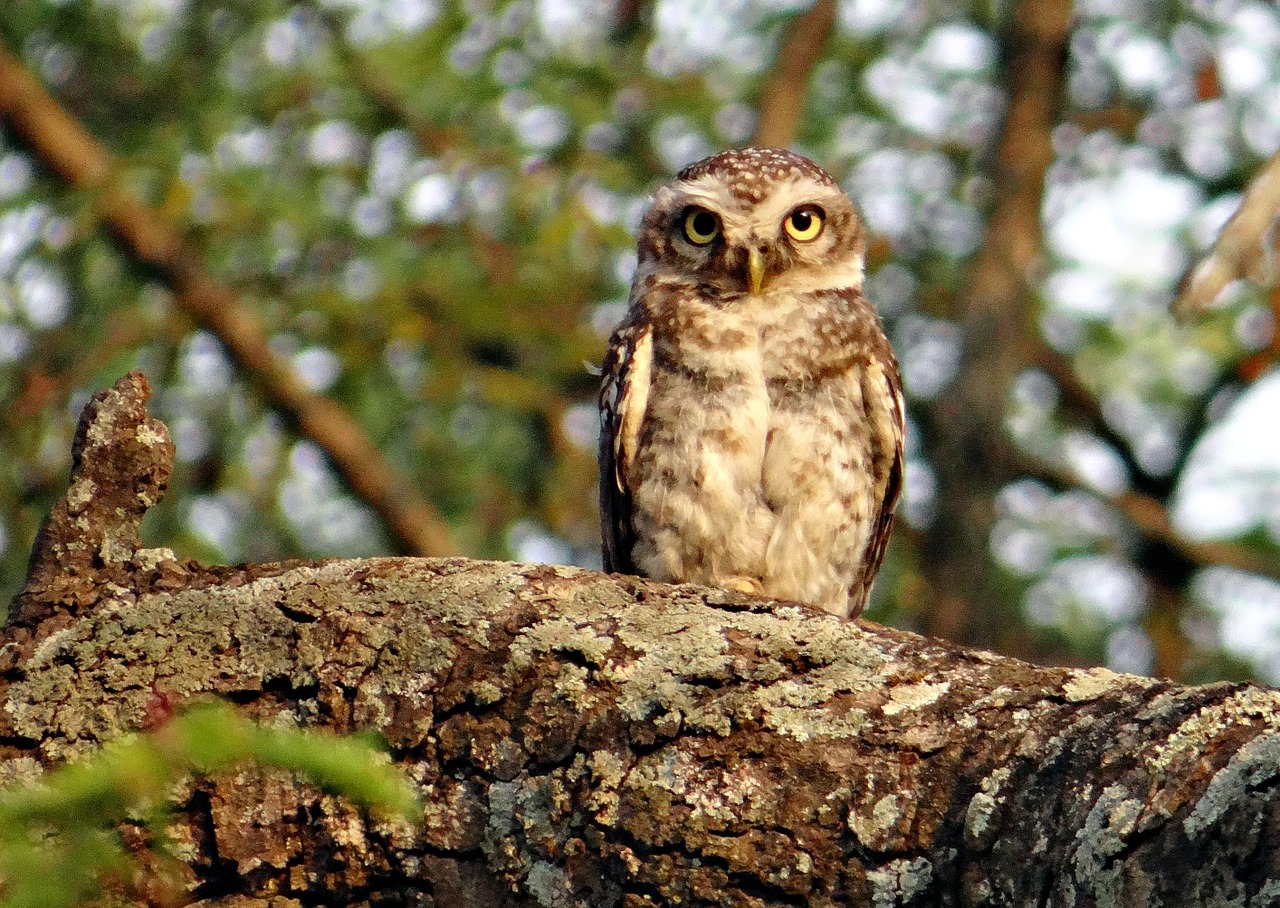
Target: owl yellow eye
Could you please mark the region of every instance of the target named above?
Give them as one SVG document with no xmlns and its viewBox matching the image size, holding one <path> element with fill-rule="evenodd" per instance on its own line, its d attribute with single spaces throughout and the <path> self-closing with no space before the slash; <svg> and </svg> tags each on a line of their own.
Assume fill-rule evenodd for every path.
<svg viewBox="0 0 1280 908">
<path fill-rule="evenodd" d="M 683 219 L 683 230 L 685 238 L 691 243 L 698 245 L 705 245 L 711 242 L 720 234 L 721 226 L 719 218 L 711 212 L 703 208 L 691 207 L 686 212 Z"/>
<path fill-rule="evenodd" d="M 784 228 L 790 237 L 799 242 L 809 242 L 815 240 L 822 231 L 824 224 L 824 216 L 822 210 L 816 206 L 808 205 L 796 209 L 789 214 L 784 221 Z"/>
</svg>

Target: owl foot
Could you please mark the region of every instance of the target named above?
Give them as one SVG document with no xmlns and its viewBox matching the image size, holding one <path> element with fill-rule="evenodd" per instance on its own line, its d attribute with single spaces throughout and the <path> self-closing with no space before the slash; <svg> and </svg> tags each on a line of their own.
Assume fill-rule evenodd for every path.
<svg viewBox="0 0 1280 908">
<path fill-rule="evenodd" d="M 763 594 L 763 586 L 761 580 L 757 578 L 741 576 L 743 577 L 729 577 L 719 581 L 718 585 L 725 589 L 759 596 Z"/>
</svg>

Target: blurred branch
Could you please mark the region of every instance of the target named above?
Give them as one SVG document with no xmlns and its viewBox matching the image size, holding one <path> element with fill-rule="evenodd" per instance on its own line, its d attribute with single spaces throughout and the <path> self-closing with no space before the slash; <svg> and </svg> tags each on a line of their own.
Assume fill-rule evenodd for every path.
<svg viewBox="0 0 1280 908">
<path fill-rule="evenodd" d="M 1154 496 L 1139 491 L 1131 490 L 1112 495 L 1091 490 L 1104 502 L 1115 508 L 1146 541 L 1162 544 L 1197 567 L 1225 566 L 1280 581 L 1280 561 L 1261 555 L 1244 545 L 1228 542 L 1203 542 L 1190 539 L 1175 530 L 1166 505 Z M 1082 488 L 1081 478 L 1066 465 L 1046 462 L 1042 459 L 1024 458 L 1022 465 L 1025 474 L 1039 479 L 1055 489 Z"/>
<path fill-rule="evenodd" d="M 1272 283 L 1268 296 L 1268 302 L 1273 315 L 1272 337 L 1264 348 L 1246 357 L 1237 364 L 1236 374 L 1246 382 L 1254 381 L 1280 359 L 1280 283 Z M 1280 253 L 1280 237 L 1277 237 L 1275 253 Z"/>
<path fill-rule="evenodd" d="M 1110 106 L 1097 110 L 1079 110 L 1072 112 L 1066 121 L 1076 126 L 1084 132 L 1089 133 L 1106 130 L 1128 139 L 1134 139 L 1145 116 L 1145 111 L 1118 100 L 1114 100 Z"/>
<path fill-rule="evenodd" d="M 343 19 L 337 13 L 314 2 L 303 2 L 302 6 L 321 22 L 329 34 L 330 42 L 335 54 L 354 84 L 386 120 L 402 126 L 413 134 L 424 152 L 431 155 L 440 156 L 456 143 L 447 131 L 426 120 L 404 102 L 382 74 L 369 65 L 368 61 L 353 48 L 345 36 Z"/>
<path fill-rule="evenodd" d="M 381 74 L 346 39 L 341 15 L 316 3 L 308 0 L 302 4 L 326 27 L 336 55 L 350 79 L 389 126 L 402 127 L 413 133 L 426 153 L 440 155 L 457 144 L 446 131 L 426 121 L 398 94 Z M 547 423 L 555 451 L 562 454 L 572 448 L 562 431 L 563 418 L 570 405 L 569 401 L 552 389 L 515 371 L 472 362 L 467 365 L 468 377 L 475 382 L 485 399 L 494 404 L 540 412 Z M 479 230 L 469 230 L 467 238 L 477 250 L 488 254 L 477 257 L 496 284 L 505 279 L 494 273 L 493 261 L 503 261 L 510 256 L 509 250 Z M 469 349 L 473 339 L 438 318 L 429 325 L 431 333 L 445 337 L 447 342 L 435 344 L 440 348 Z M 629 28 L 637 27 L 647 4 L 641 0 L 629 0 L 618 6 L 619 23 Z"/>
<path fill-rule="evenodd" d="M 796 16 L 790 23 L 759 101 L 759 120 L 752 145 L 786 147 L 794 142 L 811 74 L 833 30 L 836 21 L 837 7 L 835 0 L 817 0 L 808 11 Z"/>
<path fill-rule="evenodd" d="M 616 43 L 626 43 L 639 34 L 643 26 L 650 4 L 647 0 L 620 0 L 615 7 L 613 27 L 611 33 L 612 40 Z"/>
<path fill-rule="evenodd" d="M 1163 543 L 1199 566 L 1222 565 L 1280 581 L 1280 562 L 1260 556 L 1239 544 L 1188 540 L 1173 527 L 1166 508 L 1159 500 L 1141 493 L 1130 491 L 1108 499 L 1125 517 L 1149 539 Z"/>
<path fill-rule="evenodd" d="M 1005 430 L 1005 407 L 1012 381 L 1021 370 L 1034 361 L 1038 340 L 1032 317 L 1031 284 L 1042 253 L 1040 214 L 1045 173 L 1053 158 L 1051 135 L 1057 116 L 1072 9 L 1070 0 L 1019 0 L 1003 42 L 1006 53 L 1003 81 L 1009 96 L 993 172 L 995 208 L 990 212 L 986 236 L 954 301 L 953 316 L 963 329 L 964 347 L 956 381 L 939 396 L 927 414 L 930 456 L 939 477 L 938 515 L 927 536 L 922 557 L 935 605 L 920 619 L 926 633 L 997 648 L 1008 623 L 997 606 L 1002 600 L 989 555 L 996 494 L 1019 473 L 1019 459 Z"/>
<path fill-rule="evenodd" d="M 1191 540 L 1177 531 L 1170 518 L 1166 505 L 1156 497 L 1132 490 L 1111 496 L 1092 490 L 1100 499 L 1118 512 L 1138 535 L 1135 546 L 1126 545 L 1124 554 L 1141 570 L 1149 585 L 1147 609 L 1143 624 L 1154 650 L 1150 675 L 1178 680 L 1186 674 L 1188 658 L 1193 649 L 1181 621 L 1186 611 L 1185 588 L 1196 571 L 1207 567 L 1224 566 L 1280 582 L 1280 560 L 1264 556 L 1239 543 Z M 1038 478 L 1054 489 L 1079 488 L 1082 484 L 1079 476 L 1067 466 L 1029 458 L 1024 465 L 1026 474 Z"/>
<path fill-rule="evenodd" d="M 1198 262 L 1184 278 L 1182 287 L 1172 307 L 1175 314 L 1183 319 L 1208 308 L 1227 285 L 1238 279 L 1248 277 L 1260 283 L 1269 283 L 1275 280 L 1272 248 L 1277 222 L 1280 217 L 1280 150 L 1249 181 L 1237 211 L 1227 222 L 1209 253 Z"/>
<path fill-rule="evenodd" d="M 221 340 L 231 356 L 271 406 L 282 412 L 322 449 L 354 494 L 379 514 L 401 550 L 421 555 L 443 555 L 458 552 L 445 523 L 431 504 L 416 494 L 343 407 L 307 389 L 289 365 L 273 353 L 251 308 L 205 271 L 183 240 L 177 228 L 161 212 L 140 202 L 111 183 L 115 165 L 108 151 L 52 97 L 9 49 L 0 44 L 0 112 L 42 161 L 79 190 L 93 193 L 96 209 L 137 260 L 162 274 L 174 291 L 176 304 Z"/>
<path fill-rule="evenodd" d="M 1060 389 L 1063 407 L 1089 432 L 1103 440 L 1125 461 L 1135 488 L 1102 498 L 1118 511 L 1141 537 L 1143 544 L 1130 555 L 1149 581 L 1151 599 L 1144 625 L 1154 647 L 1153 673 L 1160 677 L 1180 678 L 1184 675 L 1190 646 L 1181 623 L 1184 607 L 1183 590 L 1195 569 L 1221 565 L 1280 581 L 1280 560 L 1263 556 L 1245 545 L 1231 542 L 1203 542 L 1190 539 L 1175 529 L 1165 499 L 1173 490 L 1171 477 L 1181 474 L 1181 463 L 1165 477 L 1152 477 L 1143 472 L 1130 453 L 1128 441 L 1108 423 L 1095 397 L 1077 378 L 1069 360 L 1042 344 L 1036 364 L 1053 377 Z M 1040 460 L 1026 464 L 1027 472 L 1062 487 L 1079 487 L 1081 479 L 1063 465 L 1052 465 Z M 1182 458 L 1191 450 L 1191 439 L 1200 436 L 1203 425 L 1186 432 Z"/>
<path fill-rule="evenodd" d="M 11 433 L 49 407 L 68 400 L 75 389 L 85 386 L 123 349 L 140 345 L 153 338 L 139 320 L 125 316 L 114 319 L 108 330 L 105 341 L 91 351 L 81 351 L 81 355 L 69 362 L 59 363 L 45 351 L 37 350 L 20 371 L 21 389 L 0 414 L 0 425 Z"/>
</svg>

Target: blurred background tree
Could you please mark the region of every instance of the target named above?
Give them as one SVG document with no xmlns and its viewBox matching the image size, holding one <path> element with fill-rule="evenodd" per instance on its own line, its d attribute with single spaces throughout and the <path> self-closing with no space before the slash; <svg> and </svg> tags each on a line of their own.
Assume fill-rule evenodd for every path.
<svg viewBox="0 0 1280 908">
<path fill-rule="evenodd" d="M 708 152 L 753 141 L 791 145 L 829 168 L 862 207 L 872 232 L 868 283 L 901 359 L 911 407 L 906 501 L 869 617 L 1038 660 L 1096 664 L 1190 680 L 1249 676 L 1280 683 L 1280 392 L 1270 254 L 1280 204 L 1280 11 L 1268 0 L 960 2 L 956 0 L 734 0 L 702 2 L 615 0 L 5 0 L 0 22 L 0 597 L 17 592 L 34 530 L 65 485 L 74 420 L 88 395 L 138 365 L 158 389 L 153 411 L 172 427 L 180 461 L 170 496 L 143 527 L 149 542 L 210 563 L 411 552 L 597 565 L 594 365 L 621 311 L 634 260 L 633 231 L 651 185 Z M 1243 197 L 1253 206 L 1186 289 L 1181 323 L 1170 312 L 1182 273 L 1208 253 Z"/>
</svg>

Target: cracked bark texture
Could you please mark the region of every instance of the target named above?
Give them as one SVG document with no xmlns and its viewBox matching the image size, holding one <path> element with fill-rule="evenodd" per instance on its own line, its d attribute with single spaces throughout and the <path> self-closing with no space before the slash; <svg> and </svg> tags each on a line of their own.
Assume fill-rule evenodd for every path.
<svg viewBox="0 0 1280 908">
<path fill-rule="evenodd" d="M 422 829 L 375 820 L 278 772 L 247 769 L 233 777 L 192 780 L 181 787 L 176 839 L 191 900 L 203 906 L 410 905 L 433 906 L 860 905 L 1263 905 L 1280 903 L 1280 694 L 1251 684 L 1190 687 L 1108 672 L 1042 668 L 867 623 L 856 625 L 798 606 L 561 567 L 401 558 L 208 568 L 140 547 L 138 518 L 162 490 L 172 449 L 163 427 L 145 416 L 146 382 L 137 372 L 93 399 L 82 422 L 71 489 L 36 543 L 30 583 L 18 598 L 0 650 L 0 780 L 30 778 L 145 723 L 155 701 L 218 693 L 264 721 L 381 732 L 427 804 Z"/>
</svg>

